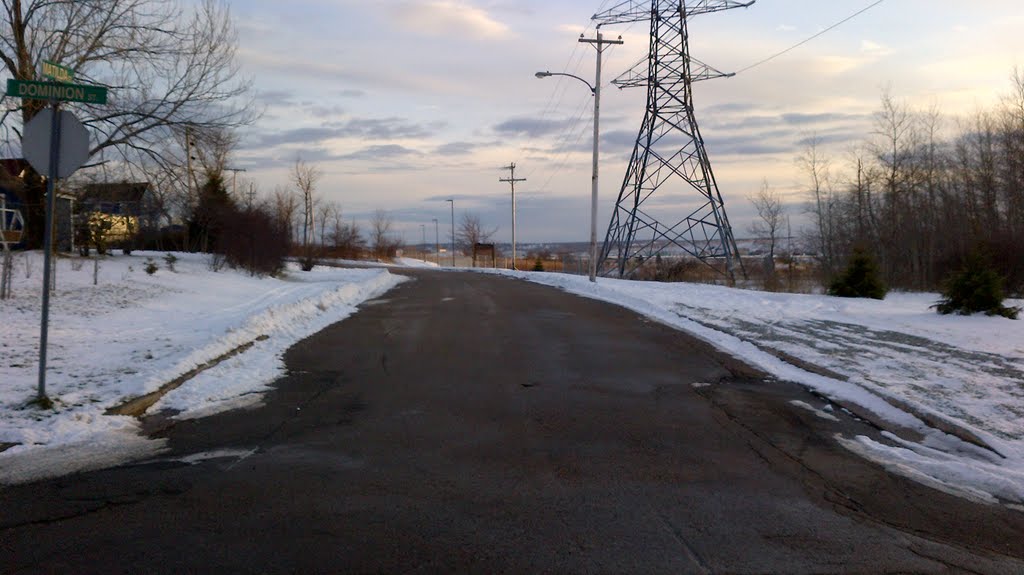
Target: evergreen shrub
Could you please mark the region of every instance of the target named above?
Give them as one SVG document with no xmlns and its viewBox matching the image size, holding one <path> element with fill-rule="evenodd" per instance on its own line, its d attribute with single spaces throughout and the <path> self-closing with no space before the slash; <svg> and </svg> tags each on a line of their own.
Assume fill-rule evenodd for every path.
<svg viewBox="0 0 1024 575">
<path fill-rule="evenodd" d="M 851 298 L 869 298 L 883 300 L 887 294 L 888 290 L 881 278 L 877 263 L 873 257 L 862 249 L 856 249 L 845 271 L 833 281 L 828 290 L 829 295 Z"/>
</svg>

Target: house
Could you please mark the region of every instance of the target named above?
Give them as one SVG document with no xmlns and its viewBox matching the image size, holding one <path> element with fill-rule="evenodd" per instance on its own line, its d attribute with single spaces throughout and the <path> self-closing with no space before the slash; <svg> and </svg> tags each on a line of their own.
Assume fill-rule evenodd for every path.
<svg viewBox="0 0 1024 575">
<path fill-rule="evenodd" d="M 119 247 L 127 253 L 132 250 L 143 232 L 157 228 L 160 213 L 149 182 L 123 182 L 119 183 L 94 183 L 85 185 L 77 196 L 78 212 L 76 222 L 76 235 L 81 253 L 87 254 L 91 246 L 104 254 L 108 248 Z"/>
<path fill-rule="evenodd" d="M 45 224 L 45 196 L 31 197 L 24 181 L 30 167 L 26 160 L 18 158 L 0 159 L 0 194 L 10 219 L 14 210 L 19 212 L 24 220 L 25 232 L 22 237 L 22 244 L 33 244 L 32 237 L 37 246 L 41 243 L 42 231 Z M 58 190 L 56 196 L 54 228 L 55 250 L 59 252 L 69 252 L 74 250 L 74 242 L 72 221 L 74 216 L 74 196 Z"/>
</svg>

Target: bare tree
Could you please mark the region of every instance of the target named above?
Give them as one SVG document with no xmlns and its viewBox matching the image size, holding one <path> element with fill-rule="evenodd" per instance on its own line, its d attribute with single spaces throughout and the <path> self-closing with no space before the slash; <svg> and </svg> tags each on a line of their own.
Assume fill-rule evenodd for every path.
<svg viewBox="0 0 1024 575">
<path fill-rule="evenodd" d="M 1012 91 L 1003 100 L 1001 113 L 1002 127 L 1002 159 L 1002 180 L 1004 184 L 1004 203 L 1006 207 L 1006 220 L 1010 228 L 1007 233 L 1018 243 L 1024 243 L 1024 70 L 1015 67 L 1012 76 Z"/>
<path fill-rule="evenodd" d="M 202 172 L 207 176 L 216 175 L 223 177 L 229 166 L 231 155 L 238 143 L 237 133 L 230 129 L 219 127 L 212 127 L 201 131 L 191 130 L 191 150 Z M 232 194 L 236 191 L 232 189 Z"/>
<path fill-rule="evenodd" d="M 35 80 L 43 58 L 75 69 L 76 82 L 107 87 L 109 91 L 107 104 L 68 103 L 65 107 L 72 109 L 91 133 L 93 159 L 99 163 L 142 165 L 144 161 L 173 172 L 182 163 L 181 149 L 166 145 L 176 132 L 190 126 L 199 133 L 208 128 L 246 126 L 256 118 L 249 94 L 250 81 L 242 77 L 236 58 L 237 38 L 227 5 L 219 0 L 204 0 L 197 5 L 181 0 L 3 0 L 0 15 L 0 62 L 5 73 L 16 80 Z M 45 101 L 9 99 L 0 121 L 6 143 L 20 140 L 22 125 L 38 113 Z M 31 176 L 29 204 L 41 203 L 43 187 L 38 177 Z M 30 213 L 36 241 L 41 238 L 40 211 Z"/>
<path fill-rule="evenodd" d="M 328 237 L 327 230 L 332 221 L 336 222 L 341 220 L 341 209 L 335 202 L 321 202 L 316 211 L 316 217 L 319 227 L 319 234 L 318 241 L 320 245 L 325 246 L 328 244 Z"/>
<path fill-rule="evenodd" d="M 782 202 L 781 196 L 771 188 L 765 179 L 761 188 L 757 194 L 748 198 L 754 206 L 760 219 L 752 223 L 749 230 L 757 236 L 767 238 L 769 243 L 769 260 L 774 262 L 775 252 L 781 230 L 786 223 L 785 212 L 785 207 Z"/>
<path fill-rule="evenodd" d="M 299 201 L 298 196 L 286 189 L 279 187 L 276 188 L 272 198 L 273 212 L 276 218 L 276 224 L 290 244 L 294 239 L 294 231 L 296 215 L 299 208 Z"/>
<path fill-rule="evenodd" d="M 835 208 L 836 200 L 831 181 L 830 160 L 820 152 L 820 139 L 816 136 L 811 138 L 804 151 L 796 160 L 808 180 L 809 209 L 814 227 L 811 233 L 811 238 L 818 253 L 826 279 L 831 277 L 835 270 L 836 251 L 834 246 L 836 213 Z"/>
<path fill-rule="evenodd" d="M 921 144 L 918 119 L 907 104 L 897 101 L 886 89 L 881 98 L 882 107 L 875 115 L 875 139 L 872 145 L 882 176 L 882 190 L 878 249 L 886 279 L 891 283 L 906 271 L 912 270 L 911 266 L 897 264 L 907 247 L 900 240 L 905 227 L 913 224 L 910 207 L 916 203 L 915 170 L 914 158 Z"/>
<path fill-rule="evenodd" d="M 393 225 L 393 219 L 385 210 L 377 209 L 371 221 L 370 238 L 372 248 L 375 256 L 379 258 L 390 257 L 397 248 L 400 242 L 394 240 L 391 236 Z"/>
<path fill-rule="evenodd" d="M 307 271 L 312 268 L 313 262 L 313 247 L 315 232 L 315 215 L 318 202 L 314 195 L 316 186 L 322 175 L 318 167 L 305 163 L 300 157 L 294 164 L 292 174 L 292 182 L 298 194 L 301 198 L 303 219 L 302 230 L 303 259 L 302 266 Z"/>
<path fill-rule="evenodd" d="M 334 215 L 334 220 L 332 225 L 331 238 L 336 256 L 348 259 L 359 259 L 362 255 L 366 247 L 366 243 L 362 236 L 362 231 L 356 222 L 345 223 L 342 219 L 340 211 Z"/>
<path fill-rule="evenodd" d="M 460 245 L 464 255 L 470 255 L 475 244 L 482 243 L 488 243 L 491 237 L 498 231 L 497 227 L 489 230 L 484 228 L 478 215 L 470 212 L 464 212 L 458 226 L 456 233 L 456 242 Z"/>
</svg>

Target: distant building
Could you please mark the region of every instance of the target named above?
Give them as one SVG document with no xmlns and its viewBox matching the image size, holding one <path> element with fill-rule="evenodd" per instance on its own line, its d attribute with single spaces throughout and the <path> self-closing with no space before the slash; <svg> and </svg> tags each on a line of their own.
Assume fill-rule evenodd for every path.
<svg viewBox="0 0 1024 575">
<path fill-rule="evenodd" d="M 159 208 L 148 182 L 124 182 L 120 183 L 94 183 L 85 185 L 78 195 L 78 210 L 76 224 L 76 235 L 82 252 L 87 254 L 90 246 L 103 253 L 109 248 L 120 247 L 127 253 L 134 249 L 141 234 L 157 229 L 159 225 Z"/>
</svg>

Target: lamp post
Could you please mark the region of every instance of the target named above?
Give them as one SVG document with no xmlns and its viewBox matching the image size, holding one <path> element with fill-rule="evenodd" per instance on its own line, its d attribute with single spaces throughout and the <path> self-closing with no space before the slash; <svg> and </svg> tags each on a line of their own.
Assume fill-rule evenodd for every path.
<svg viewBox="0 0 1024 575">
<path fill-rule="evenodd" d="M 624 44 L 620 37 L 616 40 L 605 40 L 598 28 L 596 39 L 579 38 L 579 42 L 594 44 L 597 50 L 595 83 L 591 85 L 587 80 L 569 73 L 538 72 L 534 75 L 538 78 L 544 78 L 552 76 L 566 76 L 577 79 L 587 85 L 594 97 L 593 144 L 592 173 L 592 182 L 590 246 L 591 256 L 590 261 L 589 278 L 591 282 L 596 282 L 597 258 L 597 230 L 599 158 L 599 131 L 602 53 L 606 44 Z"/>
<path fill-rule="evenodd" d="M 456 264 L 455 261 L 455 234 L 454 211 L 454 199 L 448 199 L 447 202 L 451 204 L 451 235 L 452 233 L 451 241 L 452 267 L 454 268 Z"/>
<path fill-rule="evenodd" d="M 439 238 L 438 218 L 432 218 L 432 220 L 435 225 L 435 252 L 438 266 L 440 266 Z"/>
</svg>

